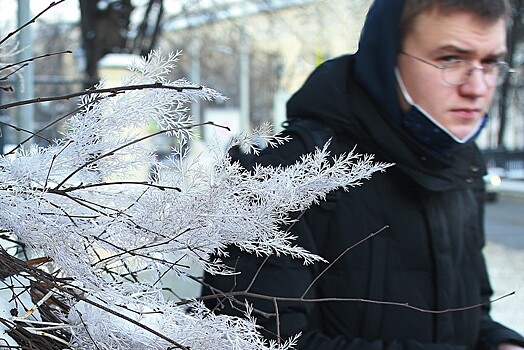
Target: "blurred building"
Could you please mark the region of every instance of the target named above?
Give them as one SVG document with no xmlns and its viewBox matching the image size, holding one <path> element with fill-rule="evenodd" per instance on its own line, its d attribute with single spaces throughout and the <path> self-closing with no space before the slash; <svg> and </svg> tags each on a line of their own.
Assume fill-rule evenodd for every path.
<svg viewBox="0 0 524 350">
<path fill-rule="evenodd" d="M 201 7 L 183 12 L 178 16 L 167 19 L 160 45 L 167 50 L 184 50 L 183 58 L 179 66 L 181 74 L 221 92 L 229 98 L 223 108 L 239 108 L 240 118 L 249 118 L 248 122 L 240 120 L 241 129 L 256 126 L 265 121 L 272 121 L 277 126 L 284 117 L 284 106 L 291 93 L 297 90 L 315 67 L 327 59 L 343 54 L 356 52 L 360 31 L 371 0 L 346 1 L 342 0 L 288 0 L 256 1 L 229 1 L 220 6 L 214 6 L 206 9 Z M 196 105 L 192 113 L 206 120 L 207 108 L 218 108 L 206 104 Z"/>
</svg>

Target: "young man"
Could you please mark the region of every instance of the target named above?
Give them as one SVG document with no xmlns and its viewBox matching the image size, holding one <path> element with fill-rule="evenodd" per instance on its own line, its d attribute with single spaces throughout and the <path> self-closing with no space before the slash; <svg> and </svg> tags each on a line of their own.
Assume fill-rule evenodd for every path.
<svg viewBox="0 0 524 350">
<path fill-rule="evenodd" d="M 523 349 L 524 338 L 490 319 L 488 301 L 492 293 L 481 249 L 484 243 L 483 218 L 483 186 L 484 162 L 473 141 L 482 128 L 497 85 L 506 78 L 509 68 L 503 61 L 506 53 L 506 28 L 510 6 L 504 0 L 376 0 L 369 12 L 357 54 L 331 60 L 320 66 L 288 103 L 289 131 L 301 119 L 312 121 L 332 132 L 331 154 L 351 151 L 356 144 L 358 153 L 376 154 L 376 160 L 396 163 L 394 167 L 358 188 L 334 194 L 335 200 L 309 209 L 292 228 L 298 244 L 335 263 L 323 272 L 326 266 L 307 267 L 290 258 L 272 258 L 264 262 L 232 250 L 230 263 L 242 273 L 234 278 L 207 276 L 206 282 L 222 291 L 243 290 L 249 285 L 251 292 L 271 296 L 298 298 L 307 290 L 306 299 L 325 299 L 317 302 L 293 301 L 274 303 L 261 299 L 250 299 L 255 308 L 271 316 L 256 316 L 268 332 L 286 337 L 302 332 L 298 349 L 457 349 Z M 291 164 L 306 150 L 298 137 L 282 147 L 266 150 L 256 161 L 263 164 Z M 344 250 L 384 227 L 388 228 L 343 255 Z M 329 298 L 347 301 L 325 301 Z"/>
</svg>

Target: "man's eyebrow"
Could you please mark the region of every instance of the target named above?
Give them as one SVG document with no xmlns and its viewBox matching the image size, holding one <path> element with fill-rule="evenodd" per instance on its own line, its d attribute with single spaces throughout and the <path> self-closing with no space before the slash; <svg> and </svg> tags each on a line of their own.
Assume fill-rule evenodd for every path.
<svg viewBox="0 0 524 350">
<path fill-rule="evenodd" d="M 441 54 L 447 54 L 451 53 L 465 55 L 473 54 L 475 52 L 474 51 L 458 47 L 454 45 L 447 45 L 440 47 L 432 51 L 432 53 L 436 55 Z M 493 57 L 499 59 L 503 58 L 507 55 L 507 51 L 505 50 L 500 50 L 502 51 L 495 52 L 488 55 L 486 56 Z"/>
<path fill-rule="evenodd" d="M 448 45 L 440 47 L 439 47 L 431 52 L 435 54 L 450 53 L 465 54 L 469 54 L 473 51 L 461 48 L 460 48 L 454 45 Z"/>
</svg>

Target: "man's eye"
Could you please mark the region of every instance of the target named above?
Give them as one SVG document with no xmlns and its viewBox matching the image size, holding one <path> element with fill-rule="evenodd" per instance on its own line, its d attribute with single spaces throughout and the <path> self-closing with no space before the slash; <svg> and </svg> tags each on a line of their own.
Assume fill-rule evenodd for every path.
<svg viewBox="0 0 524 350">
<path fill-rule="evenodd" d="M 456 56 L 442 56 L 444 57 L 440 57 L 439 60 L 440 61 L 444 63 L 458 63 L 464 61 L 464 60 Z"/>
<path fill-rule="evenodd" d="M 494 67 L 498 65 L 500 61 L 501 60 L 493 59 L 485 59 L 487 60 L 483 60 L 482 63 L 483 66 L 489 66 Z"/>
</svg>

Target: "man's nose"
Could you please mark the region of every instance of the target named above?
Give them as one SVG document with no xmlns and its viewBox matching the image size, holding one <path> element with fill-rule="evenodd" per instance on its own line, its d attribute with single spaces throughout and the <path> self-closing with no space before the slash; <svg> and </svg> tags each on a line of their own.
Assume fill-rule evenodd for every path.
<svg viewBox="0 0 524 350">
<path fill-rule="evenodd" d="M 466 81 L 463 85 L 460 86 L 460 90 L 463 95 L 474 96 L 481 96 L 487 93 L 490 88 L 487 83 L 485 73 L 482 67 L 472 67 L 470 72 L 468 73 Z"/>
</svg>

